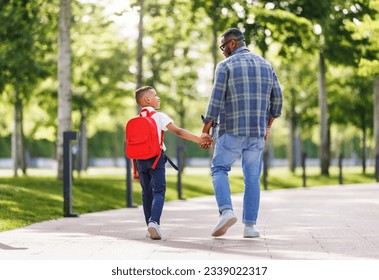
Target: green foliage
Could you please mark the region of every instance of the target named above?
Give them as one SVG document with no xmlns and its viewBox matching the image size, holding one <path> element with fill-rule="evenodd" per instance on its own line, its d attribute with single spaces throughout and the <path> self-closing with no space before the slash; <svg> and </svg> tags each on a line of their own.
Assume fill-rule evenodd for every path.
<svg viewBox="0 0 379 280">
<path fill-rule="evenodd" d="M 343 65 L 357 66 L 358 59 L 364 55 L 364 49 L 368 42 L 366 38 L 358 39 L 353 37 L 353 33 L 349 27 L 348 22 L 355 21 L 361 21 L 365 15 L 372 14 L 372 11 L 368 5 L 370 1 L 364 0 L 357 0 L 352 3 L 349 1 L 344 1 L 341 0 L 337 1 L 331 1 L 334 5 L 330 8 L 328 17 L 324 21 L 323 27 L 324 31 L 323 34 L 325 38 L 325 54 L 329 61 Z"/>
<path fill-rule="evenodd" d="M 173 118 L 176 124 L 199 134 L 201 126 L 199 115 L 205 113 L 212 77 L 212 65 L 223 58 L 217 47 L 222 32 L 233 26 L 243 29 L 250 48 L 255 47 L 274 64 L 284 90 L 285 101 L 283 119 L 294 119 L 303 139 L 313 143 L 318 124 L 317 80 L 318 58 L 314 56 L 316 49 L 323 48 L 327 58 L 329 111 L 330 121 L 346 130 L 352 127 L 362 128 L 362 123 L 372 124 L 371 77 L 377 76 L 379 67 L 378 23 L 379 5 L 377 0 L 345 0 L 321 1 L 305 0 L 283 1 L 270 0 L 246 1 L 224 0 L 220 1 L 202 0 L 187 1 L 181 0 L 145 0 L 144 33 L 143 83 L 155 86 L 162 99 L 162 110 Z M 138 9 L 138 1 L 122 1 L 123 7 L 109 15 L 109 1 L 72 1 L 72 60 L 73 129 L 78 130 L 82 115 L 86 115 L 91 156 L 111 156 L 123 154 L 123 138 L 121 128 L 136 111 L 133 92 L 136 86 L 136 39 L 132 30 L 137 30 L 135 23 L 119 21 L 126 12 L 136 16 Z M 41 0 L 25 1 L 8 0 L 0 2 L 0 89 L 3 115 L 0 125 L 2 135 L 0 156 L 10 156 L 10 139 L 8 135 L 12 130 L 13 123 L 11 104 L 15 104 L 14 92 L 18 88 L 24 107 L 24 130 L 31 155 L 51 155 L 57 131 L 57 25 L 59 0 L 45 1 Z M 185 145 L 187 155 L 208 155 L 187 141 Z M 169 153 L 175 154 L 177 139 L 167 135 Z M 284 156 L 286 140 L 280 139 L 276 155 Z M 285 120 L 274 129 L 286 130 Z M 317 35 L 313 29 L 319 25 L 323 31 Z M 310 153 L 317 154 L 317 148 L 313 144 Z M 355 78 L 357 73 L 367 78 Z M 366 131 L 372 133 L 370 124 Z"/>
<path fill-rule="evenodd" d="M 366 77 L 374 77 L 379 75 L 379 42 L 379 0 L 372 0 L 368 1 L 368 5 L 371 10 L 371 13 L 363 15 L 363 17 L 359 20 L 352 20 L 348 23 L 347 28 L 354 33 L 352 35 L 355 40 L 361 40 L 367 43 L 361 47 L 362 52 L 362 56 L 357 58 L 357 62 L 359 63 L 359 74 Z"/>
<path fill-rule="evenodd" d="M 45 139 L 38 140 L 32 139 L 26 139 L 26 147 L 28 152 L 31 157 L 42 157 L 53 158 L 55 153 L 55 144 Z"/>
<path fill-rule="evenodd" d="M 49 50 L 50 41 L 47 34 L 51 34 L 48 29 L 54 27 L 51 23 L 52 19 L 49 15 L 45 14 L 51 6 L 44 1 L 16 1 L 12 1 L 1 2 L 0 9 L 0 22 L 2 23 L 0 29 L 0 40 L 2 43 L 0 47 L 0 69 L 2 69 L 0 76 L 0 92 L 4 91 L 5 85 L 9 85 L 18 90 L 26 101 L 30 98 L 30 92 L 32 88 L 38 80 L 48 75 L 48 61 L 45 56 Z"/>
<path fill-rule="evenodd" d="M 307 153 L 307 158 L 319 158 L 319 156 L 317 146 L 313 143 L 311 139 L 307 138 L 305 139 L 304 139 L 302 143 L 303 147 L 303 151 Z"/>
<path fill-rule="evenodd" d="M 359 129 L 368 129 L 372 131 L 370 123 L 373 121 L 373 93 L 372 80 L 358 76 L 355 69 L 348 68 L 338 69 L 333 69 L 330 74 L 330 81 L 328 89 L 330 96 L 329 100 L 330 118 L 331 123 L 336 123 L 342 125 L 346 125 L 350 124 Z"/>
<path fill-rule="evenodd" d="M 303 172 L 302 168 L 297 168 L 294 173 L 289 172 L 287 168 L 278 167 L 269 170 L 268 181 L 269 190 L 279 189 L 294 188 L 298 188 L 303 186 L 302 172 Z M 307 177 L 306 182 L 307 187 L 317 186 L 338 185 L 339 183 L 339 169 L 336 167 L 330 167 L 330 176 L 320 176 L 319 168 L 313 167 L 306 167 L 306 174 Z M 362 174 L 360 167 L 344 167 L 342 171 L 343 175 L 343 180 L 344 184 L 374 183 L 375 179 L 373 173 L 373 169 L 370 169 L 370 174 Z"/>
<path fill-rule="evenodd" d="M 105 7 L 93 4 L 82 4 L 78 3 L 74 8 L 75 20 L 73 27 L 73 40 L 72 44 L 73 54 L 73 109 L 84 114 L 89 118 L 97 114 L 104 106 L 112 108 L 112 115 L 120 115 L 126 109 L 120 103 L 131 90 L 120 87 L 121 83 L 133 78 L 129 70 L 131 57 L 133 54 L 129 46 L 125 46 L 124 39 L 113 35 L 116 31 L 112 20 L 104 16 Z M 120 119 L 116 118 L 115 124 L 120 123 Z"/>
<path fill-rule="evenodd" d="M 314 36 L 312 32 L 312 24 L 308 19 L 298 16 L 289 11 L 272 9 L 253 6 L 247 10 L 246 14 L 248 17 L 244 19 L 243 26 L 246 30 L 246 34 L 251 35 L 247 37 L 247 43 L 255 42 L 264 55 L 268 50 L 270 45 L 275 42 L 280 42 L 280 47 L 279 54 L 283 57 L 291 57 L 292 53 L 297 51 L 300 49 L 310 52 L 314 47 Z"/>
<path fill-rule="evenodd" d="M 88 138 L 89 157 L 122 157 L 124 154 L 124 147 L 125 137 L 122 130 L 121 132 L 119 129 L 118 133 L 111 132 L 107 131 L 99 131 L 89 139 Z"/>
<path fill-rule="evenodd" d="M 0 137 L 0 158 L 7 158 L 11 157 L 11 136 L 9 135 L 5 137 Z"/>
</svg>

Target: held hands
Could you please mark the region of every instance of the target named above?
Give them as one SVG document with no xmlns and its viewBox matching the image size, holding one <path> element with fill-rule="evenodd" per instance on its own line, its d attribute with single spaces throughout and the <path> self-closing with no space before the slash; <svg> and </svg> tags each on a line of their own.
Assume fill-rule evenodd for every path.
<svg viewBox="0 0 379 280">
<path fill-rule="evenodd" d="M 202 148 L 206 150 L 207 150 L 211 147 L 213 142 L 213 138 L 208 134 L 207 133 L 203 133 L 200 137 L 201 141 L 200 139 L 199 146 Z"/>
</svg>

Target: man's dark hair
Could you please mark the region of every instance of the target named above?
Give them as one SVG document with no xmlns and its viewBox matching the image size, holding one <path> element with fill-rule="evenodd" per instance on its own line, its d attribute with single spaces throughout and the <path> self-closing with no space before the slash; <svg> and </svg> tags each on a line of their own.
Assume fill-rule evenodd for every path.
<svg viewBox="0 0 379 280">
<path fill-rule="evenodd" d="M 236 39 L 238 41 L 246 40 L 242 32 L 237 28 L 231 28 L 227 30 L 222 36 L 223 37 L 226 39 L 227 38 Z"/>
</svg>

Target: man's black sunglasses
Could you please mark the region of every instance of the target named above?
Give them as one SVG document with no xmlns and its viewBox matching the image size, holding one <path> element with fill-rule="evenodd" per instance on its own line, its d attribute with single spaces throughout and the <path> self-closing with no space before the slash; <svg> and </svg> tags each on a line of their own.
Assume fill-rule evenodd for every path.
<svg viewBox="0 0 379 280">
<path fill-rule="evenodd" d="M 219 47 L 221 51 L 224 51 L 225 47 L 230 41 L 235 40 L 236 42 L 239 41 L 245 41 L 245 38 L 242 36 L 241 36 L 237 38 L 233 38 L 225 42 L 220 46 Z"/>
<path fill-rule="evenodd" d="M 231 39 L 227 41 L 220 46 L 219 47 L 222 52 L 223 50 L 224 52 L 225 46 L 231 41 L 236 39 Z"/>
</svg>

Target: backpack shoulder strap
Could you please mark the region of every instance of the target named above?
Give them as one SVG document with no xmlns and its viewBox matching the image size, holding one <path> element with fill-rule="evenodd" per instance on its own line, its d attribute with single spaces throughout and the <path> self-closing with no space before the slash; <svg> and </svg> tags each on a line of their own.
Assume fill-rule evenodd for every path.
<svg viewBox="0 0 379 280">
<path fill-rule="evenodd" d="M 154 114 L 157 112 L 155 110 L 151 110 L 151 111 L 146 108 L 142 108 L 139 114 L 140 117 L 150 117 Z M 152 164 L 152 169 L 156 169 L 155 168 L 162 154 L 162 149 L 161 151 L 154 161 L 153 166 Z M 161 137 L 160 145 L 161 147 L 163 142 L 164 136 L 164 132 L 162 129 L 161 133 Z"/>
<path fill-rule="evenodd" d="M 146 116 L 150 117 L 157 112 L 154 110 L 150 111 L 146 108 L 142 108 L 139 114 L 140 117 L 144 117 Z"/>
<path fill-rule="evenodd" d="M 156 157 L 156 158 L 152 166 L 152 169 L 155 169 L 156 165 L 157 165 L 158 161 L 162 154 L 162 148 L 160 154 Z M 162 144 L 164 140 L 164 132 L 162 129 L 161 133 L 161 137 L 160 146 L 162 147 Z"/>
</svg>

